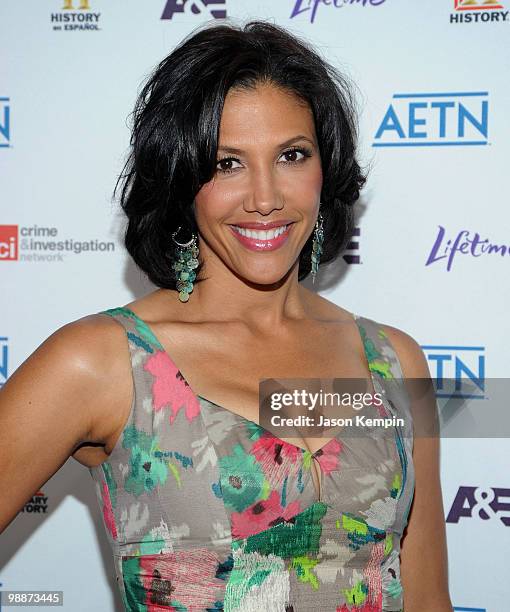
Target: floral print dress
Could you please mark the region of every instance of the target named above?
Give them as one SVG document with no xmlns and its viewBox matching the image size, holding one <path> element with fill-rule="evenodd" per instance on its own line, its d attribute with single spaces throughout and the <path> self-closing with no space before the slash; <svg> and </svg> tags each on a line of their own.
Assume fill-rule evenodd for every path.
<svg viewBox="0 0 510 612">
<path fill-rule="evenodd" d="M 402 373 L 395 351 L 381 326 L 372 319 L 354 315 L 363 343 L 374 388 L 383 394 L 384 401 L 377 415 L 405 417 L 405 425 L 392 428 L 391 435 L 337 436 L 314 453 L 282 440 L 255 423 L 195 394 L 148 325 L 126 306 L 100 311 L 115 320 L 125 329 L 132 367 L 134 394 L 129 418 L 111 454 L 101 465 L 90 468 L 112 553 L 116 578 L 125 609 L 130 612 L 186 611 L 195 612 L 375 612 L 404 610 L 399 568 L 400 543 L 414 494 L 413 443 L 410 409 L 402 390 Z M 321 499 L 317 493 L 312 474 L 314 461 L 321 476 Z"/>
</svg>

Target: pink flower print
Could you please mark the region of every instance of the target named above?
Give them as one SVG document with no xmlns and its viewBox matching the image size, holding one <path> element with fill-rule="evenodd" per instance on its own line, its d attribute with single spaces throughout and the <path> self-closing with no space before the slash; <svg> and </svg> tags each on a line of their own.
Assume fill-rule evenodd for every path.
<svg viewBox="0 0 510 612">
<path fill-rule="evenodd" d="M 232 537 L 245 538 L 262 532 L 284 521 L 288 521 L 295 516 L 301 511 L 300 504 L 297 500 L 289 504 L 284 509 L 280 503 L 280 495 L 277 490 L 273 490 L 268 499 L 258 501 L 242 512 L 233 512 L 231 515 Z"/>
<path fill-rule="evenodd" d="M 340 607 L 336 607 L 336 612 L 381 612 L 382 608 L 382 603 L 373 604 L 369 602 L 367 602 L 360 606 L 355 606 L 350 607 L 344 604 Z"/>
<path fill-rule="evenodd" d="M 273 462 L 281 465 L 289 461 L 294 464 L 302 458 L 302 450 L 297 447 L 282 440 L 274 436 L 269 432 L 265 432 L 253 445 L 251 452 L 259 462 L 263 463 L 270 458 Z"/>
<path fill-rule="evenodd" d="M 370 598 L 369 598 L 372 603 L 379 606 L 379 610 L 382 606 L 382 584 L 381 565 L 385 557 L 385 540 L 373 544 L 371 551 L 370 558 L 363 571 L 364 577 L 369 587 Z"/>
<path fill-rule="evenodd" d="M 302 462 L 303 450 L 274 436 L 269 431 L 265 431 L 253 444 L 249 453 L 255 457 L 271 487 L 275 489 L 280 489 L 286 477 L 293 478 L 302 467 Z"/>
<path fill-rule="evenodd" d="M 186 610 L 190 612 L 201 612 L 207 609 L 213 609 L 216 601 L 222 599 L 225 586 L 225 581 L 215 576 L 220 562 L 218 555 L 212 551 L 202 548 L 141 556 L 139 560 L 139 579 L 143 586 L 145 601 L 141 602 L 147 606 L 147 612 L 158 612 L 164 610 Z"/>
<path fill-rule="evenodd" d="M 117 533 L 113 511 L 107 483 L 104 480 L 102 483 L 102 488 L 103 516 L 104 521 L 107 528 L 110 533 L 115 541 L 117 538 Z"/>
<path fill-rule="evenodd" d="M 320 465 L 322 470 L 326 475 L 333 471 L 338 471 L 340 468 L 340 453 L 342 452 L 343 446 L 336 438 L 332 438 L 315 456 Z"/>
<path fill-rule="evenodd" d="M 153 399 L 153 403 L 155 410 L 160 410 L 169 405 L 171 412 L 169 418 L 170 423 L 172 425 L 180 409 L 184 407 L 186 419 L 190 422 L 200 414 L 200 405 L 198 400 L 176 366 L 165 351 L 160 350 L 154 352 L 147 360 L 143 368 L 155 378 L 152 387 Z"/>
<path fill-rule="evenodd" d="M 341 607 L 337 607 L 337 612 L 380 612 L 382 609 L 382 592 L 381 563 L 384 557 L 384 542 L 379 542 L 372 546 L 370 558 L 363 572 L 364 576 L 362 584 L 366 594 L 366 598 L 361 605 L 348 606 L 344 603 Z"/>
</svg>

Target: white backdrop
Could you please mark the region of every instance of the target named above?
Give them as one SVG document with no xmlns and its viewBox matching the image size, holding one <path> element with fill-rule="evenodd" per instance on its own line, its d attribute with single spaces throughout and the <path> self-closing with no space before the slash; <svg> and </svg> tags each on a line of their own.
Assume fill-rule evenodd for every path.
<svg viewBox="0 0 510 612">
<path fill-rule="evenodd" d="M 358 237 L 343 260 L 320 273 L 319 292 L 352 311 L 405 330 L 423 346 L 435 374 L 439 355 L 445 356 L 445 376 L 454 376 L 453 364 L 463 362 L 486 378 L 508 377 L 508 327 L 510 220 L 507 191 L 510 153 L 510 28 L 510 1 L 469 3 L 464 0 L 199 0 L 175 1 L 73 0 L 2 0 L 0 7 L 0 290 L 0 384 L 55 329 L 84 315 L 124 304 L 154 288 L 129 260 L 121 244 L 123 220 L 111 194 L 127 150 L 130 133 L 126 122 L 141 84 L 151 69 L 190 31 L 205 21 L 225 14 L 239 23 L 249 18 L 269 19 L 306 38 L 358 83 L 361 109 L 361 159 L 373 168 L 359 204 Z M 113 577 L 113 567 L 89 472 L 71 458 L 0 537 L 0 588 L 11 590 L 64 590 L 64 610 L 122 610 Z M 503 612 L 509 609 L 508 562 L 510 514 L 509 439 L 449 439 L 442 439 L 441 470 L 449 555 L 450 592 L 456 610 Z M 496 502 L 487 510 L 482 494 L 493 498 L 497 488 Z M 501 249 L 484 253 L 476 240 Z M 160 17 L 174 5 L 172 19 Z"/>
</svg>

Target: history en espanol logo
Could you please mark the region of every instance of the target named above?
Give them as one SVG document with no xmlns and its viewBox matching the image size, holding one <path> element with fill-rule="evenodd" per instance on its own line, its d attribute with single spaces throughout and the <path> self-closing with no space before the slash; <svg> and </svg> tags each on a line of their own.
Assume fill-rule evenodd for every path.
<svg viewBox="0 0 510 612">
<path fill-rule="evenodd" d="M 65 0 L 60 12 L 51 13 L 50 20 L 54 31 L 96 31 L 100 30 L 99 23 L 101 13 L 92 11 L 89 0 L 79 0 L 79 3 L 74 0 Z"/>
</svg>

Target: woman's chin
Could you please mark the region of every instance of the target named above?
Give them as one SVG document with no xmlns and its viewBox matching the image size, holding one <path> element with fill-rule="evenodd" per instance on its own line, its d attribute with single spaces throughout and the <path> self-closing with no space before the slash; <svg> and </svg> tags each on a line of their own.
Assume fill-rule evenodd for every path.
<svg viewBox="0 0 510 612">
<path fill-rule="evenodd" d="M 273 269 L 272 270 L 262 271 L 258 273 L 243 271 L 237 272 L 238 276 L 248 284 L 253 285 L 270 288 L 272 287 L 284 283 L 290 271 L 289 269 L 283 269 L 277 272 Z"/>
</svg>

